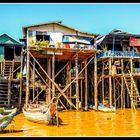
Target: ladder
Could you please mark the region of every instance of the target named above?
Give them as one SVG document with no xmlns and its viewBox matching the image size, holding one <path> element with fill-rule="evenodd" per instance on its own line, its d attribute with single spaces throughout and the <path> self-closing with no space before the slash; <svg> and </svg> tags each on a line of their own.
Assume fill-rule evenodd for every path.
<svg viewBox="0 0 140 140">
<path fill-rule="evenodd" d="M 123 71 L 123 76 L 126 86 L 128 93 L 129 94 L 133 109 L 136 111 L 136 107 L 140 102 L 140 97 L 139 92 L 137 88 L 136 84 L 133 77 L 131 73 L 129 71 L 129 76 L 126 76 Z M 131 86 L 132 84 L 132 88 Z"/>
<path fill-rule="evenodd" d="M 0 106 L 10 106 L 10 99 L 11 95 L 10 88 L 9 80 L 7 79 L 1 78 L 0 81 Z"/>
<path fill-rule="evenodd" d="M 2 72 L 3 77 L 8 77 L 12 79 L 13 79 L 14 63 L 13 61 L 9 61 L 5 60 L 3 63 L 3 67 Z"/>
</svg>

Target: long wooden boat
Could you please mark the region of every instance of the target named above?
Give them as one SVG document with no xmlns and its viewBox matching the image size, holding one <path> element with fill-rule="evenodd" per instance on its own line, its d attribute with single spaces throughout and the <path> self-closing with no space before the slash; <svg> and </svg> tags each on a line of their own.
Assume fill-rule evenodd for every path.
<svg viewBox="0 0 140 140">
<path fill-rule="evenodd" d="M 0 114 L 0 131 L 4 130 L 13 120 L 13 119 L 16 114 L 17 110 L 17 108 L 13 108 L 15 109 L 12 109 L 10 113 L 8 115 L 4 115 Z"/>
<path fill-rule="evenodd" d="M 22 110 L 25 117 L 27 119 L 34 122 L 39 123 L 43 123 L 48 125 L 51 124 L 56 125 L 57 123 L 57 118 L 55 113 L 56 109 L 55 111 L 55 106 L 53 105 L 50 107 L 40 106 L 32 108 L 31 107 L 25 108 L 25 105 Z M 61 124 L 62 122 L 62 121 L 58 116 L 58 123 Z"/>
<path fill-rule="evenodd" d="M 116 112 L 116 108 L 114 107 L 107 107 L 102 104 L 99 104 L 98 106 L 98 110 L 104 112 L 111 113 L 112 112 Z M 95 106 L 93 106 L 93 109 L 95 109 Z"/>
</svg>

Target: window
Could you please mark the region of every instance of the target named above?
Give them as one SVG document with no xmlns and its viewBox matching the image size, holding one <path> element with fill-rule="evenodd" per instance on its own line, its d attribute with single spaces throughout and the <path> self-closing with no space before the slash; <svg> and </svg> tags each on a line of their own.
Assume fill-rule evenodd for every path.
<svg viewBox="0 0 140 140">
<path fill-rule="evenodd" d="M 36 41 L 49 41 L 50 40 L 50 36 L 46 34 L 48 33 L 46 32 L 36 31 Z"/>
<path fill-rule="evenodd" d="M 30 29 L 28 32 L 28 36 L 31 37 L 32 37 L 32 31 Z"/>
</svg>

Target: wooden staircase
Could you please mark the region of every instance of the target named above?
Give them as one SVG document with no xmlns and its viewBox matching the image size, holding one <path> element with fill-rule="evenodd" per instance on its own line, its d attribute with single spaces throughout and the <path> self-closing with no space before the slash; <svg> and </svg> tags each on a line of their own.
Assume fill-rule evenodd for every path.
<svg viewBox="0 0 140 140">
<path fill-rule="evenodd" d="M 0 85 L 0 106 L 10 106 L 11 90 L 11 81 L 13 78 L 14 65 L 13 61 L 6 61 L 8 60 L 1 62 L 1 70 Z"/>
<path fill-rule="evenodd" d="M 126 76 L 123 72 L 123 75 L 126 86 L 128 93 L 129 94 L 132 105 L 132 106 L 136 112 L 136 109 L 137 105 L 140 105 L 140 95 L 135 82 L 133 77 L 131 73 L 128 74 L 130 75 L 126 77 Z"/>
<path fill-rule="evenodd" d="M 9 80 L 7 79 L 0 79 L 0 106 L 9 106 L 10 104 L 10 87 Z"/>
<path fill-rule="evenodd" d="M 14 66 L 14 62 L 12 61 L 4 61 L 3 64 L 2 68 L 3 66 L 2 73 L 3 77 L 7 77 L 12 79 L 13 77 Z"/>
</svg>

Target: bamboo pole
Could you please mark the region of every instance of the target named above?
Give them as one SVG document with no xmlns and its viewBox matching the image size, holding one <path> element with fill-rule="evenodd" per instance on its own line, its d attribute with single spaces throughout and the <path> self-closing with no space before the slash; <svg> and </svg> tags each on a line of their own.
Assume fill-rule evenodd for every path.
<svg viewBox="0 0 140 140">
<path fill-rule="evenodd" d="M 120 85 L 118 83 L 118 98 L 119 96 L 118 101 L 118 107 L 120 107 Z"/>
<path fill-rule="evenodd" d="M 70 69 L 68 64 L 66 67 L 66 85 L 68 85 L 69 81 L 69 71 Z M 67 89 L 66 91 L 66 95 L 68 96 L 69 99 L 69 89 Z M 69 63 L 70 62 L 66 63 L 69 64 Z M 68 103 L 67 104 L 68 106 Z"/>
<path fill-rule="evenodd" d="M 97 60 L 96 55 L 95 53 L 94 62 L 94 98 L 95 110 L 99 109 L 98 108 L 98 96 L 97 83 Z"/>
<path fill-rule="evenodd" d="M 109 101 L 111 107 L 112 105 L 112 59 L 110 57 L 109 62 Z"/>
<path fill-rule="evenodd" d="M 81 78 L 80 82 L 80 86 L 81 92 L 80 90 L 81 98 L 81 104 L 83 101 L 83 80 Z M 81 70 L 82 68 L 82 62 L 81 64 Z"/>
<path fill-rule="evenodd" d="M 78 54 L 75 59 L 75 63 L 76 77 L 76 107 L 78 111 L 79 109 L 79 82 L 78 77 L 79 79 L 78 74 Z"/>
<path fill-rule="evenodd" d="M 116 109 L 116 89 L 115 78 L 113 78 L 113 85 L 114 97 L 114 105 Z"/>
<path fill-rule="evenodd" d="M 87 72 L 87 66 L 85 69 L 85 110 L 88 110 L 88 85 Z M 87 62 L 85 59 L 84 64 L 85 67 L 87 63 Z"/>
<path fill-rule="evenodd" d="M 102 104 L 104 104 L 104 62 L 102 65 Z"/>
<path fill-rule="evenodd" d="M 55 83 L 55 53 L 52 58 L 52 79 Z M 55 94 L 55 86 L 56 85 L 52 84 L 52 95 L 54 98 Z"/>
<path fill-rule="evenodd" d="M 130 60 L 130 74 L 133 75 L 133 62 L 131 57 Z M 131 95 L 133 95 L 133 90 L 134 86 L 133 88 L 133 83 L 131 81 Z M 131 107 L 133 107 L 133 101 L 131 100 L 130 99 L 131 103 Z M 131 78 L 131 77 L 130 76 L 130 78 Z"/>
<path fill-rule="evenodd" d="M 72 88 L 70 84 L 69 88 L 70 100 L 72 103 L 72 97 L 71 99 L 72 95 Z M 70 70 L 69 75 L 69 84 L 71 81 L 71 62 L 70 60 L 69 65 Z M 71 110 L 71 105 L 70 108 Z"/>
<path fill-rule="evenodd" d="M 122 76 L 121 78 L 121 110 L 123 108 L 124 104 L 123 96 L 124 92 L 124 80 Z"/>
<path fill-rule="evenodd" d="M 51 77 L 51 59 L 50 58 L 48 59 L 47 68 L 48 76 Z M 49 103 L 51 100 L 51 82 L 48 78 L 48 87 L 49 85 L 48 94 L 49 95 L 48 98 Z"/>
<path fill-rule="evenodd" d="M 23 82 L 22 84 L 23 78 L 23 47 L 21 50 L 21 60 L 20 73 L 20 88 L 19 101 L 19 108 L 21 106 L 22 94 L 22 90 Z"/>
<path fill-rule="evenodd" d="M 33 101 L 35 97 L 35 61 L 33 59 Z"/>
<path fill-rule="evenodd" d="M 27 67 L 26 80 L 26 103 L 25 101 L 26 108 L 29 101 L 29 84 L 30 74 L 30 70 L 29 66 L 30 58 L 29 50 L 28 49 L 27 51 L 27 60 L 26 58 L 27 63 Z M 27 50 L 28 48 L 28 47 L 27 45 Z"/>
</svg>

